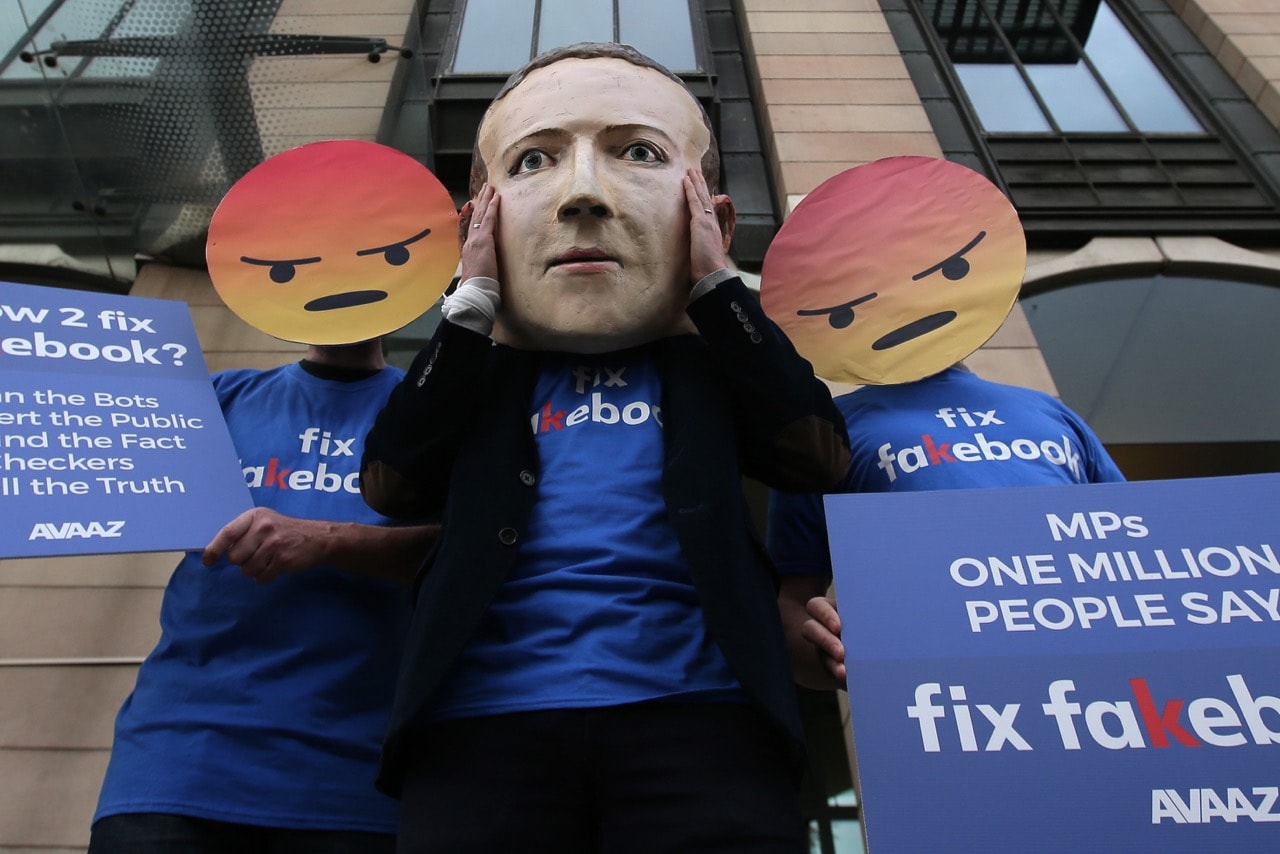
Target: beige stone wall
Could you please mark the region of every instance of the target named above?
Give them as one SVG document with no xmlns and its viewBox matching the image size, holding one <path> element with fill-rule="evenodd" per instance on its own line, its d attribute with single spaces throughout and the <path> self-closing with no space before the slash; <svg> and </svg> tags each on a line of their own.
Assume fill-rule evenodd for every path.
<svg viewBox="0 0 1280 854">
<path fill-rule="evenodd" d="M 799 199 L 823 181 L 845 169 L 886 156 L 899 155 L 942 156 L 928 120 L 876 0 L 743 0 L 745 47 L 752 69 L 758 77 L 759 107 L 781 209 L 789 211 Z"/>
<path fill-rule="evenodd" d="M 1280 128 L 1280 4 L 1272 0 L 1168 0 L 1169 4 L 1196 34 L 1272 123 Z"/>
<path fill-rule="evenodd" d="M 1024 282 L 1038 291 L 1106 278 L 1125 278 L 1160 275 L 1214 278 L 1249 282 L 1273 281 L 1280 277 L 1280 249 L 1257 250 L 1244 249 L 1215 237 L 1166 237 L 1096 238 L 1074 252 L 1040 252 L 1032 254 Z"/>
<path fill-rule="evenodd" d="M 163 590 L 179 554 L 159 553 L 0 561 L 0 852 L 83 852 L 111 745 L 114 715 L 132 687 L 137 667 L 159 638 L 158 612 Z M 187 301 L 210 371 L 234 367 L 271 367 L 299 359 L 305 348 L 266 336 L 241 321 L 221 303 L 206 273 L 154 264 L 142 267 L 130 296 Z"/>
<path fill-rule="evenodd" d="M 304 345 L 281 341 L 251 327 L 227 308 L 218 296 L 206 272 L 153 264 L 142 267 L 130 292 L 131 296 L 184 301 L 188 304 L 206 363 L 211 373 L 230 368 L 269 368 L 299 359 L 305 351 Z"/>
<path fill-rule="evenodd" d="M 813 188 L 843 170 L 884 157 L 900 155 L 943 156 L 923 107 L 876 0 L 742 0 L 748 61 L 758 77 L 762 121 L 781 209 L 789 212 Z M 989 343 L 967 361 L 976 373 L 997 381 L 1026 385 L 1056 394 L 1056 388 L 1019 306 L 1015 307 L 1008 320 Z M 851 387 L 832 385 L 837 393 Z"/>
<path fill-rule="evenodd" d="M 175 553 L 0 561 L 0 852 L 83 852 L 88 840 L 89 825 L 110 751 L 114 715 L 132 687 L 137 665 L 159 638 L 157 615 L 162 590 L 178 557 Z"/>
</svg>

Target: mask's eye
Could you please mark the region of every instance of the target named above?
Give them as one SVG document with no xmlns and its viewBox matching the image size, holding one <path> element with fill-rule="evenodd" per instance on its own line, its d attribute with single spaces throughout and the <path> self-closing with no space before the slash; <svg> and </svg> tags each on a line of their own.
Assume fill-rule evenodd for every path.
<svg viewBox="0 0 1280 854">
<path fill-rule="evenodd" d="M 971 241 L 960 250 L 939 263 L 916 274 L 912 277 L 912 281 L 917 281 L 930 275 L 935 272 L 940 272 L 948 281 L 956 281 L 967 276 L 972 266 L 963 256 L 985 238 L 986 232 L 981 230 Z"/>
<path fill-rule="evenodd" d="M 295 277 L 297 266 L 321 262 L 321 258 L 317 257 L 287 260 L 277 260 L 257 259 L 246 256 L 242 256 L 240 260 L 244 263 L 257 266 L 265 266 L 269 268 L 269 276 L 272 281 L 278 284 L 286 284 Z"/>
<path fill-rule="evenodd" d="M 432 229 L 428 228 L 409 238 L 390 244 L 368 249 L 358 250 L 355 254 L 359 256 L 365 256 L 377 254 L 382 254 L 386 263 L 392 266 L 400 266 L 410 261 L 410 254 L 408 246 L 426 237 L 431 233 Z"/>
<path fill-rule="evenodd" d="M 826 315 L 828 324 L 834 329 L 844 329 L 851 325 L 855 318 L 854 307 L 877 297 L 879 293 L 873 292 L 846 303 L 831 307 L 816 309 L 802 309 L 795 312 L 799 316 L 819 316 Z"/>
<path fill-rule="evenodd" d="M 513 175 L 526 173 L 551 166 L 551 157 L 546 153 L 537 149 L 532 149 L 522 154 L 513 168 L 509 173 Z"/>
<path fill-rule="evenodd" d="M 623 148 L 622 159 L 635 162 L 654 163 L 665 162 L 665 158 L 659 150 L 649 143 L 645 142 L 634 142 Z"/>
</svg>

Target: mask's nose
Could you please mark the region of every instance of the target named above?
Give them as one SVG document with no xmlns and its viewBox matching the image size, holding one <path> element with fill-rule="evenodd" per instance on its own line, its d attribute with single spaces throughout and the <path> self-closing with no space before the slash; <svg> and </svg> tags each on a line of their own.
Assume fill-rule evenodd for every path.
<svg viewBox="0 0 1280 854">
<path fill-rule="evenodd" d="M 558 208 L 558 215 L 561 220 L 583 217 L 603 219 L 612 216 L 614 207 L 602 183 L 597 152 L 589 146 L 577 146 L 572 152 L 568 166 L 568 172 L 561 202 Z"/>
</svg>

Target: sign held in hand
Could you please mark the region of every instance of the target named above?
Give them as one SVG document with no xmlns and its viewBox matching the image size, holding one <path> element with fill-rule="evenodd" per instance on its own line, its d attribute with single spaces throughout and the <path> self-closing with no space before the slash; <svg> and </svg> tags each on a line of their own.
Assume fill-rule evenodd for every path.
<svg viewBox="0 0 1280 854">
<path fill-rule="evenodd" d="M 212 387 L 187 306 L 181 302 L 127 297 L 0 282 L 0 511 L 6 519 L 0 539 L 0 558 L 109 553 L 202 549 L 226 521 L 253 505 Z"/>
</svg>

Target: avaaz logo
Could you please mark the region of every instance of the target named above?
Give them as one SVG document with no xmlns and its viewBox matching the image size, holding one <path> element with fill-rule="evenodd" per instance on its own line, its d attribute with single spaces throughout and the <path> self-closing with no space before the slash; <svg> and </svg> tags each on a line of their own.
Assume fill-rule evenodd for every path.
<svg viewBox="0 0 1280 854">
<path fill-rule="evenodd" d="M 59 540 L 101 538 L 120 538 L 126 521 L 92 521 L 87 523 L 75 522 L 35 522 L 27 540 Z"/>
</svg>

